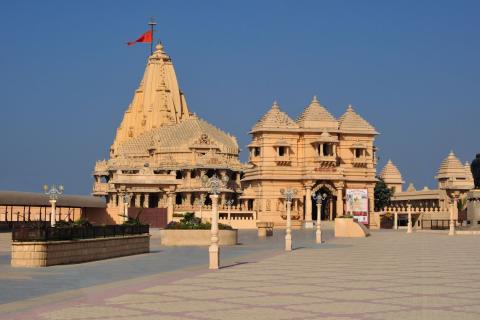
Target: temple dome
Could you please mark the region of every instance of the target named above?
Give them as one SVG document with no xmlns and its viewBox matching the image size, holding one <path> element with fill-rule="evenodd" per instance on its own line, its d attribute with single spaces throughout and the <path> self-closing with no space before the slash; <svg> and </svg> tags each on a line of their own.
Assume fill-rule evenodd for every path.
<svg viewBox="0 0 480 320">
<path fill-rule="evenodd" d="M 186 153 L 191 153 L 193 149 L 200 149 L 205 151 L 214 150 L 220 154 L 226 154 L 234 156 L 238 156 L 239 151 L 238 144 L 235 137 L 226 133 L 218 128 L 203 120 L 194 115 L 178 124 L 163 126 L 152 130 L 119 146 L 115 156 L 148 156 L 153 149 L 157 154 Z"/>
<path fill-rule="evenodd" d="M 447 157 L 442 162 L 435 178 L 439 181 L 439 185 L 441 189 L 469 189 L 473 187 L 472 174 L 468 173 L 465 167 L 458 158 L 452 150 Z"/>
<path fill-rule="evenodd" d="M 404 182 L 402 178 L 402 176 L 399 170 L 393 163 L 390 159 L 387 163 L 381 172 L 380 177 L 388 184 L 403 184 Z"/>
<path fill-rule="evenodd" d="M 376 135 L 378 133 L 373 126 L 364 119 L 354 111 L 353 106 L 349 105 L 345 113 L 340 117 L 339 122 L 339 128 L 342 133 L 348 133 L 369 134 Z"/>
<path fill-rule="evenodd" d="M 442 162 L 437 174 L 437 179 L 446 179 L 455 177 L 466 178 L 465 168 L 452 150 L 447 157 Z"/>
<path fill-rule="evenodd" d="M 315 95 L 312 100 L 308 106 L 304 110 L 297 120 L 298 125 L 302 128 L 328 128 L 338 130 L 338 122 L 332 114 L 323 106 L 318 101 Z"/>
<path fill-rule="evenodd" d="M 263 129 L 293 129 L 298 128 L 297 123 L 284 112 L 280 110 L 280 108 L 276 101 L 275 101 L 270 109 L 255 125 L 252 130 L 252 132 L 259 131 Z"/>
</svg>

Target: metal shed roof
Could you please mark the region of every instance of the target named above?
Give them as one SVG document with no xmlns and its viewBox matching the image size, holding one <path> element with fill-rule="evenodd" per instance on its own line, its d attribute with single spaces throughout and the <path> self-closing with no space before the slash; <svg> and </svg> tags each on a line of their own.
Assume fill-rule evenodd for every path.
<svg viewBox="0 0 480 320">
<path fill-rule="evenodd" d="M 49 196 L 41 193 L 10 191 L 0 191 L 0 206 L 10 205 L 17 206 L 50 206 L 49 200 Z M 61 195 L 57 201 L 57 207 L 87 208 L 106 208 L 106 201 L 102 198 L 90 196 L 70 195 Z"/>
</svg>

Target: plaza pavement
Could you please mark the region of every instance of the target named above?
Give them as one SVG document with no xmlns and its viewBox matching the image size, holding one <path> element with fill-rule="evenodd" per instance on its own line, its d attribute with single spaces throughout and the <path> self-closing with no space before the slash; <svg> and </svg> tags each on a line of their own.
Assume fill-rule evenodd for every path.
<svg viewBox="0 0 480 320">
<path fill-rule="evenodd" d="M 70 268 L 79 272 L 84 268 L 102 271 L 101 266 L 117 267 L 134 264 L 137 259 L 145 263 L 170 259 L 197 251 L 190 248 L 169 249 L 155 246 L 152 254 L 77 265 L 46 268 L 43 275 L 36 270 L 21 269 L 15 270 L 2 265 L 0 283 L 2 292 L 16 292 L 14 286 L 28 282 L 33 291 L 39 290 L 36 278 L 64 277 L 66 271 L 73 279 L 69 289 L 54 290 L 49 294 L 32 295 L 24 300 L 14 300 L 0 305 L 0 319 L 84 320 L 91 319 L 243 319 L 358 319 L 362 320 L 399 319 L 480 319 L 480 252 L 478 248 L 480 238 L 473 236 L 449 237 L 445 234 L 417 233 L 408 236 L 404 231 L 374 231 L 371 238 L 363 239 L 332 239 L 331 229 L 327 233 L 327 243 L 320 246 L 313 243 L 313 232 L 299 231 L 294 233 L 295 252 L 286 253 L 281 250 L 283 230 L 276 230 L 274 238 L 255 242 L 253 232 L 243 232 L 244 245 L 233 248 L 224 248 L 223 270 L 208 271 L 206 258 L 200 264 L 195 255 L 183 257 L 190 263 L 181 268 L 169 269 L 160 264 L 154 273 L 147 265 L 141 270 L 121 269 L 124 273 L 123 279 L 117 279 L 116 271 L 100 285 L 82 286 L 81 279 L 68 272 Z M 199 251 L 206 256 L 205 247 Z M 5 274 L 11 278 L 4 280 Z"/>
</svg>

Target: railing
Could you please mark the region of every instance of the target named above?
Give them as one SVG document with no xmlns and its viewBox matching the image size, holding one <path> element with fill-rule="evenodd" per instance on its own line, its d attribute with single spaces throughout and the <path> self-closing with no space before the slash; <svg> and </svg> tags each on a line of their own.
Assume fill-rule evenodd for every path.
<svg viewBox="0 0 480 320">
<path fill-rule="evenodd" d="M 95 193 L 107 193 L 109 188 L 109 184 L 107 183 L 103 183 L 99 182 L 94 184 L 93 191 Z"/>
<path fill-rule="evenodd" d="M 437 220 L 421 220 L 421 227 L 422 229 L 441 230 L 445 230 L 449 229 L 449 225 L 450 221 L 451 220 L 445 219 Z M 453 220 L 455 225 L 457 224 L 457 220 Z"/>
<path fill-rule="evenodd" d="M 48 226 L 48 223 L 36 224 L 24 224 L 14 225 L 12 232 L 12 241 L 56 241 L 69 240 L 88 239 L 126 236 L 130 235 L 149 234 L 149 225 L 117 225 L 95 226 L 84 226 L 62 227 L 52 227 Z"/>
<path fill-rule="evenodd" d="M 224 220 L 228 221 L 233 220 L 256 220 L 255 215 L 253 212 L 239 213 L 230 213 L 220 212 L 219 215 L 219 220 Z"/>
</svg>

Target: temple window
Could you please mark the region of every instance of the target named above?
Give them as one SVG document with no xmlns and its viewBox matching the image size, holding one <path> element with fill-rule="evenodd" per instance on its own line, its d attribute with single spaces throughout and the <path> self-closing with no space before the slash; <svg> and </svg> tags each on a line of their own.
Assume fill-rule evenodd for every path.
<svg viewBox="0 0 480 320">
<path fill-rule="evenodd" d="M 336 145 L 333 143 L 317 143 L 316 146 L 317 155 L 321 157 L 332 157 L 336 155 Z"/>
<path fill-rule="evenodd" d="M 182 179 L 183 177 L 183 172 L 181 170 L 177 170 L 179 171 L 176 171 L 176 179 Z"/>
<path fill-rule="evenodd" d="M 253 151 L 253 155 L 256 157 L 260 156 L 261 153 L 260 148 L 261 147 L 254 147 Z"/>
<path fill-rule="evenodd" d="M 176 205 L 181 205 L 183 200 L 182 198 L 182 194 L 180 193 L 176 193 L 175 202 Z"/>
<path fill-rule="evenodd" d="M 364 155 L 363 149 L 359 148 L 355 148 L 357 149 L 354 149 L 354 152 L 355 158 L 362 158 Z"/>
<path fill-rule="evenodd" d="M 279 146 L 278 149 L 278 156 L 282 157 L 285 156 L 286 151 L 286 147 L 283 146 Z"/>
</svg>

